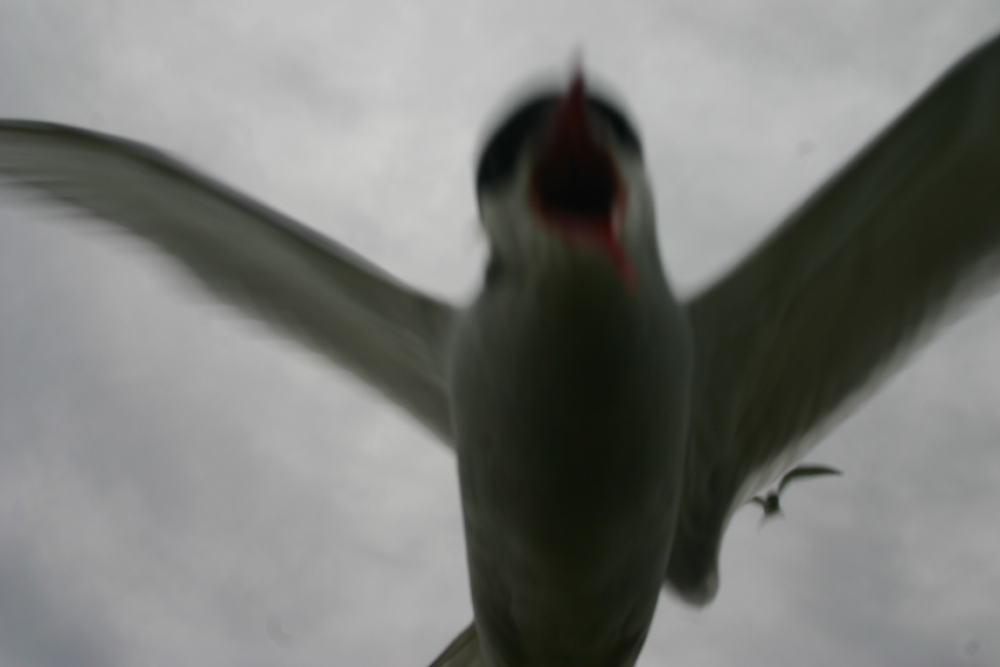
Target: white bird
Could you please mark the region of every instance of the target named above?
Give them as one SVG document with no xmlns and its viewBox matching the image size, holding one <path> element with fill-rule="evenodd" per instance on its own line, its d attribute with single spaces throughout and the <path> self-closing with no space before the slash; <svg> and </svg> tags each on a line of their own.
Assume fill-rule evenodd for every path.
<svg viewBox="0 0 1000 667">
<path fill-rule="evenodd" d="M 788 484 L 794 480 L 817 476 L 836 475 L 842 475 L 841 471 L 827 466 L 819 465 L 800 465 L 784 474 L 776 488 L 767 492 L 764 496 L 756 495 L 747 502 L 758 504 L 763 511 L 761 522 L 776 516 L 781 516 L 782 512 L 780 504 L 781 495 Z"/>
<path fill-rule="evenodd" d="M 455 308 L 401 285 L 336 243 L 147 146 L 81 129 L 28 121 L 0 121 L 0 171 L 13 183 L 77 207 L 137 235 L 176 258 L 222 298 L 238 304 L 352 370 L 436 433 L 457 451 L 475 620 L 433 665 L 498 667 L 633 665 L 643 645 L 663 583 L 692 605 L 710 602 L 718 588 L 717 557 L 727 522 L 735 510 L 803 455 L 814 439 L 922 335 L 1000 269 L 1000 39 L 994 39 L 957 64 L 912 107 L 726 276 L 686 303 L 677 302 L 662 271 L 654 230 L 654 214 L 637 132 L 611 101 L 586 91 L 580 74 L 565 91 L 551 91 L 522 103 L 496 130 L 482 152 L 477 175 L 478 202 L 492 253 L 482 291 L 469 307 Z"/>
</svg>

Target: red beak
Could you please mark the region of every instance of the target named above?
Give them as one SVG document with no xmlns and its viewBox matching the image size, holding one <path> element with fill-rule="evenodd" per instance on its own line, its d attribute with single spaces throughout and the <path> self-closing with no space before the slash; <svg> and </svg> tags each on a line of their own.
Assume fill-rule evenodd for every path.
<svg viewBox="0 0 1000 667">
<path fill-rule="evenodd" d="M 630 287 L 634 285 L 634 276 L 618 238 L 626 197 L 625 189 L 611 154 L 595 133 L 588 115 L 583 74 L 578 70 L 566 94 L 559 101 L 531 177 L 531 202 L 536 212 L 547 225 L 570 240 L 595 243 L 603 250 Z"/>
</svg>

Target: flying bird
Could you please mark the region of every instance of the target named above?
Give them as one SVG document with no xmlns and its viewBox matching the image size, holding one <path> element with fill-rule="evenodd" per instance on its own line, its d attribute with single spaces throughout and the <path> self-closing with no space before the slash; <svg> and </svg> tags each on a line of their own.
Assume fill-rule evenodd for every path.
<svg viewBox="0 0 1000 667">
<path fill-rule="evenodd" d="M 474 619 L 433 665 L 629 667 L 638 659 L 663 586 L 690 604 L 705 605 L 717 594 L 720 543 L 732 513 L 802 457 L 812 443 L 919 340 L 1000 270 L 1000 38 L 969 54 L 727 274 L 692 299 L 678 300 L 665 277 L 656 241 L 653 204 L 639 133 L 618 102 L 590 88 L 579 70 L 568 84 L 527 97 L 497 126 L 481 151 L 476 177 L 479 213 L 492 249 L 481 291 L 469 305 L 454 306 L 405 286 L 332 240 L 150 147 L 83 129 L 31 121 L 0 121 L 0 171 L 12 185 L 76 207 L 149 242 L 177 260 L 209 289 L 356 373 L 438 435 L 457 454 Z"/>
<path fill-rule="evenodd" d="M 756 495 L 748 502 L 758 504 L 763 510 L 762 522 L 773 517 L 782 515 L 780 504 L 780 497 L 785 488 L 791 481 L 808 477 L 832 475 L 842 475 L 841 471 L 827 466 L 819 465 L 802 465 L 796 467 L 785 474 L 782 478 L 777 488 L 770 491 L 764 496 Z"/>
</svg>

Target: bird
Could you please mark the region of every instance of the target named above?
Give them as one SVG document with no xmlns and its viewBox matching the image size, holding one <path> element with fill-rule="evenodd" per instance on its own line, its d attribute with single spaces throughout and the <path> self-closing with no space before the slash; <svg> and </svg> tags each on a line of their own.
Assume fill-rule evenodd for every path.
<svg viewBox="0 0 1000 667">
<path fill-rule="evenodd" d="M 732 514 L 788 468 L 932 331 L 1000 272 L 1000 37 L 969 53 L 734 267 L 699 293 L 679 300 L 667 280 L 656 241 L 653 202 L 637 126 L 615 96 L 593 88 L 580 68 L 564 83 L 523 97 L 493 129 L 480 153 L 475 180 L 480 219 L 491 247 L 481 289 L 469 304 L 453 305 L 408 287 L 337 242 L 152 147 L 81 128 L 28 120 L 0 120 L 0 171 L 7 186 L 85 211 L 89 219 L 126 231 L 166 253 L 217 295 L 355 373 L 437 435 L 456 454 L 474 618 L 431 667 L 634 666 L 663 588 L 690 605 L 707 605 L 717 593 L 719 548 Z"/>
<path fill-rule="evenodd" d="M 791 481 L 807 477 L 833 475 L 842 475 L 841 471 L 827 466 L 819 465 L 799 465 L 783 475 L 777 488 L 767 492 L 764 496 L 757 495 L 750 499 L 750 503 L 758 504 L 763 509 L 762 523 L 771 518 L 782 515 L 780 504 L 780 496 L 784 489 Z"/>
</svg>

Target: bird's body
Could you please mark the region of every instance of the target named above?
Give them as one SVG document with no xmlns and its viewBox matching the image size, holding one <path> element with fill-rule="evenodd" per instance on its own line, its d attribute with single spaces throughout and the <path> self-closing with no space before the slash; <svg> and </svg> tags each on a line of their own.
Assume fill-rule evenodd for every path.
<svg viewBox="0 0 1000 667">
<path fill-rule="evenodd" d="M 686 320 L 665 279 L 653 235 L 652 207 L 640 169 L 621 177 L 640 157 L 603 125 L 598 101 L 585 99 L 581 77 L 563 99 L 545 98 L 547 117 L 529 132 L 485 149 L 484 163 L 511 146 L 518 155 L 508 169 L 496 168 L 479 179 L 485 226 L 495 239 L 492 266 L 481 294 L 456 322 L 450 365 L 451 398 L 476 622 L 484 652 L 497 667 L 558 664 L 627 666 L 637 657 L 652 618 L 669 555 L 680 495 L 691 365 L 691 345 Z M 557 200 L 546 213 L 534 211 L 526 191 L 538 186 L 543 206 L 555 198 L 534 181 L 547 155 L 557 176 L 577 169 L 576 178 L 598 183 L 604 156 L 612 173 L 607 199 L 582 205 L 571 197 Z M 618 266 L 594 238 L 560 239 L 568 210 L 598 228 L 619 214 L 617 238 L 628 266 Z M 541 228 L 532 218 L 540 214 L 554 229 Z"/>
<path fill-rule="evenodd" d="M 657 269 L 632 295 L 612 271 L 586 259 L 560 279 L 531 281 L 509 273 L 489 283 L 457 328 L 452 388 L 456 437 L 473 597 L 481 639 L 497 665 L 573 664 L 578 665 L 629 664 L 621 658 L 637 656 L 652 617 L 669 554 L 681 484 L 680 471 L 684 451 L 690 344 L 683 315 Z"/>
</svg>

